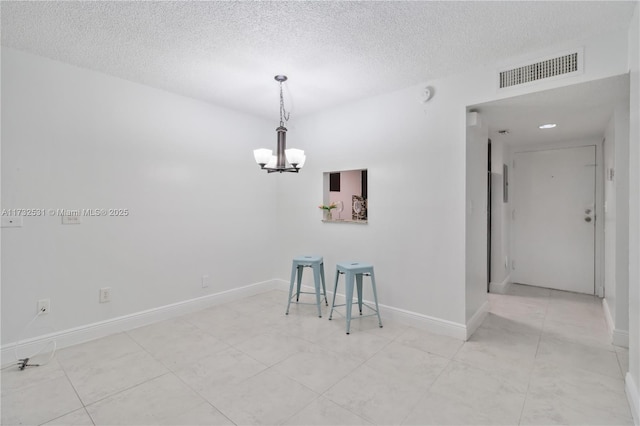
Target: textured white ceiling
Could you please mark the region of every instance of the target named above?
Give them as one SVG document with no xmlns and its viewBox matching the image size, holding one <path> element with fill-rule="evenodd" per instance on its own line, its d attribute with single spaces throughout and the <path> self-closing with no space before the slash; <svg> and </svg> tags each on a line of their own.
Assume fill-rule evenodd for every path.
<svg viewBox="0 0 640 426">
<path fill-rule="evenodd" d="M 469 67 L 540 49 L 562 41 L 595 36 L 628 26 L 635 2 L 592 1 L 528 2 L 422 2 L 418 1 L 372 2 L 297 1 L 293 2 L 158 2 L 146 1 L 124 2 L 19 2 L 1 1 L 2 45 L 8 46 L 254 114 L 272 118 L 278 115 L 276 74 L 288 74 L 287 100 L 295 116 L 312 113 L 335 105 L 404 87 L 465 70 Z"/>
<path fill-rule="evenodd" d="M 561 141 L 597 138 L 602 138 L 607 125 L 612 116 L 615 107 L 621 103 L 629 101 L 629 75 L 618 76 L 582 83 L 481 104 L 470 108 L 478 112 L 481 118 L 489 127 L 490 138 L 495 141 L 502 141 L 510 145 L 550 143 Z M 537 126 L 552 122 L 558 127 L 542 130 Z M 509 134 L 503 135 L 499 134 L 498 130 L 508 130 Z"/>
</svg>

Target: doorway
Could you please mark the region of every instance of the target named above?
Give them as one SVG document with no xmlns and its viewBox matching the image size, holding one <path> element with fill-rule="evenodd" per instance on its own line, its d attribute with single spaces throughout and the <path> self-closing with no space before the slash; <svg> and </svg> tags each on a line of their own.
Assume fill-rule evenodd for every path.
<svg viewBox="0 0 640 426">
<path fill-rule="evenodd" d="M 516 283 L 595 295 L 595 236 L 596 146 L 581 146 L 577 147 L 514 152 L 512 169 L 513 189 L 512 227 L 513 231 L 512 268 L 512 281 Z"/>
<path fill-rule="evenodd" d="M 513 221 L 515 198 L 513 160 L 517 152 L 553 150 L 583 146 L 595 146 L 596 160 L 591 162 L 591 172 L 595 172 L 596 187 L 591 219 L 594 235 L 590 239 L 593 253 L 592 268 L 583 266 L 579 269 L 591 269 L 593 278 L 581 278 L 591 282 L 589 291 L 584 288 L 577 290 L 572 285 L 563 287 L 603 297 L 604 251 L 603 221 L 597 218 L 604 218 L 602 151 L 602 139 L 615 107 L 628 96 L 629 86 L 628 74 L 566 86 L 484 103 L 467 106 L 468 111 L 476 111 L 487 129 L 488 136 L 491 140 L 491 180 L 487 179 L 487 194 L 491 195 L 490 225 L 486 234 L 490 262 L 486 262 L 491 292 L 503 292 L 513 282 L 524 281 L 535 282 L 521 276 L 516 251 L 514 238 L 516 234 Z M 583 221 L 587 206 L 581 206 L 579 219 Z M 542 124 L 558 124 L 542 130 Z M 540 286 L 553 286 L 547 280 Z M 571 249 L 562 256 L 573 255 Z M 524 249 L 522 245 L 518 250 L 522 253 Z M 487 167 L 483 160 L 483 170 Z"/>
<path fill-rule="evenodd" d="M 491 231 L 492 215 L 492 170 L 491 139 L 488 139 L 487 150 L 488 148 L 487 163 L 487 233 L 487 292 L 490 292 L 491 280 L 491 261 L 492 235 Z"/>
</svg>

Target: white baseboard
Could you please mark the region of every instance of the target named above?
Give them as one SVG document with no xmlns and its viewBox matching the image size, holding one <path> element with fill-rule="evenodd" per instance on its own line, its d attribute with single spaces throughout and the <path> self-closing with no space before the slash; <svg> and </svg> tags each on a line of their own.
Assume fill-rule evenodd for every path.
<svg viewBox="0 0 640 426">
<path fill-rule="evenodd" d="M 611 312 L 609 308 L 608 303 L 606 298 L 602 298 L 602 304 L 605 318 L 608 330 L 610 335 L 611 335 L 615 327 L 614 325 L 614 321 L 612 317 Z"/>
<path fill-rule="evenodd" d="M 510 275 L 507 275 L 502 282 L 497 283 L 495 282 L 490 282 L 490 293 L 497 294 L 503 294 L 507 293 L 507 292 L 511 286 Z"/>
<path fill-rule="evenodd" d="M 487 299 L 482 305 L 475 313 L 470 319 L 467 323 L 466 328 L 466 335 L 464 341 L 468 340 L 482 323 L 486 317 L 489 311 L 490 307 L 489 301 Z"/>
<path fill-rule="evenodd" d="M 615 324 L 610 311 L 606 298 L 602 298 L 602 302 L 604 313 L 610 337 L 611 337 L 611 343 L 616 346 L 629 348 L 629 332 L 626 330 L 615 329 Z"/>
<path fill-rule="evenodd" d="M 386 305 L 379 303 L 380 313 L 384 325 L 385 318 L 410 326 L 438 334 L 447 336 L 461 340 L 466 340 L 468 335 L 468 327 L 463 324 L 426 315 L 407 310 Z M 288 291 L 289 287 L 289 282 L 281 280 L 280 289 Z M 303 284 L 304 291 L 314 291 L 314 287 Z M 333 292 L 327 287 L 327 296 L 330 302 L 333 296 Z M 366 304 L 373 305 L 374 301 L 363 300 Z M 344 297 L 343 293 L 337 293 L 338 296 Z M 486 304 L 488 308 L 488 301 Z"/>
<path fill-rule="evenodd" d="M 465 325 L 451 321 L 438 318 L 394 307 L 379 304 L 381 312 L 381 316 L 388 317 L 403 324 L 438 334 L 447 336 L 461 340 L 466 340 L 467 333 L 467 329 Z"/>
<path fill-rule="evenodd" d="M 612 344 L 615 346 L 623 347 L 628 348 L 629 346 L 629 332 L 627 331 L 614 329 L 612 335 Z"/>
<path fill-rule="evenodd" d="M 39 336 L 21 341 L 17 348 L 20 354 L 27 354 L 36 352 L 49 342 L 55 340 L 58 348 L 63 348 L 168 319 L 212 306 L 233 301 L 274 289 L 289 291 L 289 283 L 281 279 L 273 279 L 238 288 L 204 296 L 119 317 L 57 332 Z M 379 304 L 381 316 L 410 326 L 461 340 L 467 340 L 481 324 L 488 311 L 489 305 L 486 301 L 467 323 L 467 325 L 383 304 Z M 0 354 L 3 365 L 14 361 L 15 342 L 4 345 L 0 350 Z M 305 291 L 313 291 L 313 287 L 305 285 Z M 333 295 L 332 291 L 327 291 L 327 295 Z M 365 300 L 366 303 L 372 304 L 374 302 Z"/>
<path fill-rule="evenodd" d="M 640 425 L 640 394 L 631 374 L 627 371 L 625 378 L 625 391 L 632 414 L 635 425 Z"/>
<path fill-rule="evenodd" d="M 17 349 L 20 355 L 35 353 L 49 342 L 55 340 L 58 349 L 74 345 L 164 320 L 216 305 L 229 302 L 271 290 L 279 287 L 281 281 L 274 279 L 212 294 L 114 318 L 57 332 L 39 336 L 21 341 Z M 3 366 L 15 361 L 16 341 L 2 346 L 0 354 Z"/>
</svg>

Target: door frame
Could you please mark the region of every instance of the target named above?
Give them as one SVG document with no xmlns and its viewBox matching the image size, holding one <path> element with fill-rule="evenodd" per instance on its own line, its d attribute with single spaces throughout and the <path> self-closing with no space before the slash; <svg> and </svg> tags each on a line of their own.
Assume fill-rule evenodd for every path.
<svg viewBox="0 0 640 426">
<path fill-rule="evenodd" d="M 492 199 L 494 196 L 492 193 L 492 143 L 489 137 L 487 145 L 488 154 L 487 167 L 487 293 L 489 293 L 491 288 L 491 274 L 492 270 L 491 265 L 492 259 L 491 255 L 492 243 Z"/>
<path fill-rule="evenodd" d="M 604 189 L 603 148 L 602 137 L 597 138 L 589 138 L 584 140 L 566 141 L 552 143 L 536 144 L 516 145 L 507 146 L 509 165 L 512 170 L 510 174 L 510 179 L 514 179 L 517 172 L 514 168 L 514 154 L 520 152 L 530 152 L 557 149 L 583 147 L 586 146 L 595 146 L 596 155 L 595 178 L 595 212 L 596 216 L 594 250 L 594 294 L 599 297 L 604 297 Z M 513 260 L 514 233 L 510 231 L 509 256 Z M 511 205 L 508 217 L 509 223 L 509 228 L 513 230 L 513 205 Z M 513 264 L 510 264 L 510 273 L 513 269 Z M 510 185 L 510 190 L 514 191 L 514 186 Z M 509 195 L 511 200 L 513 193 Z"/>
</svg>

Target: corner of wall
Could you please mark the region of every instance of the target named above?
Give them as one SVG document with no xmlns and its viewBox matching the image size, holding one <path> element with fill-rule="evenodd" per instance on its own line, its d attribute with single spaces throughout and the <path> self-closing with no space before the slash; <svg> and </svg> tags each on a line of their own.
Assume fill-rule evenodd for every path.
<svg viewBox="0 0 640 426">
<path fill-rule="evenodd" d="M 628 67 L 630 74 L 630 112 L 629 135 L 630 144 L 629 149 L 629 279 L 629 372 L 626 378 L 626 388 L 636 424 L 640 424 L 640 403 L 637 385 L 640 381 L 640 270 L 640 202 L 639 198 L 640 190 L 640 118 L 640 8 L 640 4 L 636 3 L 628 34 Z"/>
<path fill-rule="evenodd" d="M 617 329 L 608 303 L 605 297 L 602 302 L 608 332 L 611 340 L 611 344 L 615 346 L 629 348 L 629 332 L 626 330 Z"/>
<path fill-rule="evenodd" d="M 506 294 L 511 286 L 511 284 L 510 275 L 507 275 L 502 282 L 497 283 L 495 282 L 491 282 L 490 285 L 490 293 L 497 294 Z"/>
<path fill-rule="evenodd" d="M 640 424 L 640 395 L 636 384 L 631 374 L 628 371 L 625 377 L 625 391 L 630 407 L 635 426 Z"/>
<path fill-rule="evenodd" d="M 490 309 L 489 301 L 487 299 L 469 320 L 466 324 L 466 332 L 465 341 L 469 339 L 481 325 L 485 319 Z"/>
</svg>

